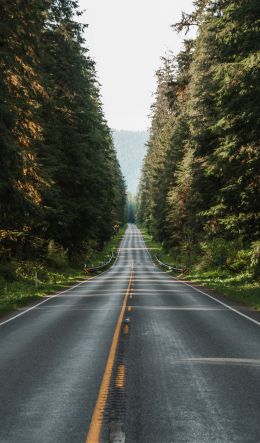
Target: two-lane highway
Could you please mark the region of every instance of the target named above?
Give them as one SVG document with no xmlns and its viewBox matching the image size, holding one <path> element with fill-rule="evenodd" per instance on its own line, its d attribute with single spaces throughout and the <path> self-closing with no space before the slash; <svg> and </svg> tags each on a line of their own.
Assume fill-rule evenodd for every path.
<svg viewBox="0 0 260 443">
<path fill-rule="evenodd" d="M 185 442 L 189 443 L 232 442 L 260 442 L 260 319 L 240 312 L 196 289 L 172 278 L 155 267 L 146 248 L 140 231 L 134 225 L 129 225 L 114 266 L 108 271 L 37 305 L 32 310 L 23 311 L 0 323 L 1 362 L 0 367 L 0 442 L 49 443 L 108 441 L 108 429 L 115 424 L 114 442 L 124 431 L 127 442 L 156 443 Z"/>
</svg>

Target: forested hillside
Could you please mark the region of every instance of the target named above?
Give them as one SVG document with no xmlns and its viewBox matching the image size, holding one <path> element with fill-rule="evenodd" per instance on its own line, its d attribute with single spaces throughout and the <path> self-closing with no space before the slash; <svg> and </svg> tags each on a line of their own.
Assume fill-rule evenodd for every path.
<svg viewBox="0 0 260 443">
<path fill-rule="evenodd" d="M 260 170 L 259 131 L 260 74 L 259 68 L 260 56 L 259 48 L 260 4 L 255 0 L 224 1 L 220 0 L 196 0 L 194 14 L 183 14 L 182 20 L 175 27 L 178 31 L 185 30 L 196 24 L 198 31 L 196 40 L 186 40 L 178 56 L 164 59 L 161 69 L 157 73 L 157 94 L 152 110 L 152 123 L 137 201 L 139 222 L 145 224 L 151 234 L 168 248 L 182 266 L 213 267 L 224 267 L 232 272 L 248 272 L 252 275 L 260 275 L 259 262 L 260 244 L 259 240 Z"/>
<path fill-rule="evenodd" d="M 135 131 L 117 130 L 113 130 L 113 137 L 114 143 L 121 168 L 126 181 L 126 183 L 129 192 L 133 195 L 135 195 L 137 191 L 137 187 L 143 160 L 146 152 L 146 143 L 148 139 L 148 133 L 145 131 Z"/>
<path fill-rule="evenodd" d="M 87 53 L 83 36 L 84 27 L 74 18 L 80 15 L 76 1 L 68 0 L 10 1 L 2 0 L 0 7 L 1 22 L 0 39 L 0 61 L 1 117 L 0 121 L 1 153 L 0 203 L 1 207 L 0 232 L 0 246 L 1 260 L 43 258 L 52 250 L 60 250 L 72 260 L 85 255 L 89 250 L 101 247 L 112 235 L 114 225 L 123 223 L 125 208 L 125 186 L 114 148 L 111 134 L 103 115 L 94 63 Z"/>
</svg>

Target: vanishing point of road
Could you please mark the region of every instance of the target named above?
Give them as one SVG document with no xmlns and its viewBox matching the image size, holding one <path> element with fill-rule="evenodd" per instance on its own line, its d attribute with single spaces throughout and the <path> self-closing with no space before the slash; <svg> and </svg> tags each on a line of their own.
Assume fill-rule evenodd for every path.
<svg viewBox="0 0 260 443">
<path fill-rule="evenodd" d="M 172 442 L 203 443 L 260 442 L 260 318 L 257 314 L 193 287 L 189 284 L 177 280 L 155 267 L 139 230 L 130 224 L 121 243 L 116 263 L 107 271 L 28 308 L 24 308 L 0 321 L 0 443 L 78 443 L 113 442 L 168 443 Z"/>
</svg>

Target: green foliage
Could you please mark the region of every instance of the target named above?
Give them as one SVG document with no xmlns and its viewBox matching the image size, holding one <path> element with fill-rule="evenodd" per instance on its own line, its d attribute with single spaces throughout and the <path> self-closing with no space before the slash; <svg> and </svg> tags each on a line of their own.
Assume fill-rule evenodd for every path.
<svg viewBox="0 0 260 443">
<path fill-rule="evenodd" d="M 121 242 L 125 232 L 126 226 L 125 224 L 124 226 L 119 229 L 113 236 L 113 237 L 104 244 L 102 249 L 100 250 L 92 250 L 92 253 L 91 253 L 87 256 L 85 261 L 87 266 L 97 266 L 101 264 L 105 261 L 110 257 L 113 252 L 114 256 L 115 257 L 116 257 L 118 248 Z"/>
<path fill-rule="evenodd" d="M 254 278 L 255 277 L 259 279 L 260 275 L 260 241 L 258 241 L 253 243 L 252 242 L 250 253 L 250 264 L 253 271 Z"/>
<path fill-rule="evenodd" d="M 2 22 L 0 33 L 0 141 L 1 145 L 0 192 L 0 254 L 5 257 L 10 256 L 18 259 L 45 258 L 57 266 L 64 266 L 68 257 L 72 262 L 86 254 L 90 244 L 94 243 L 99 247 L 112 236 L 114 224 L 124 224 L 126 196 L 124 180 L 117 159 L 110 131 L 104 118 L 94 63 L 87 53 L 83 33 L 85 26 L 76 21 L 75 17 L 81 15 L 76 0 L 49 0 L 29 1 L 24 4 L 17 0 L 10 3 L 4 0 L 0 7 Z M 51 244 L 55 246 L 51 254 L 47 246 Z"/>
<path fill-rule="evenodd" d="M 91 266 L 92 264 L 97 265 L 106 260 L 113 251 L 115 258 L 117 250 L 125 231 L 125 227 L 123 227 L 108 241 L 107 241 L 102 249 L 98 251 L 96 242 L 91 244 L 92 248 L 88 245 L 89 256 L 82 258 L 82 262 L 77 265 L 73 265 L 68 266 L 67 259 L 67 254 L 57 245 L 51 242 L 48 248 L 48 257 L 42 262 L 38 261 L 28 260 L 18 261 L 13 259 L 5 262 L 0 262 L 0 313 L 4 313 L 9 311 L 36 299 L 41 296 L 56 292 L 82 279 L 87 277 L 84 272 L 84 262 Z"/>
<path fill-rule="evenodd" d="M 13 264 L 9 262 L 0 262 L 0 277 L 2 282 L 5 281 L 11 281 L 15 280 L 16 275 L 15 268 Z"/>
<path fill-rule="evenodd" d="M 58 245 L 52 240 L 50 240 L 48 244 L 48 250 L 46 259 L 48 263 L 56 268 L 64 268 L 68 266 L 68 256 L 67 251 L 65 251 L 62 247 Z"/>
<path fill-rule="evenodd" d="M 251 266 L 253 263 L 252 256 L 256 256 L 256 261 L 259 267 L 259 243 L 254 245 L 248 250 L 240 250 L 241 246 L 241 240 L 235 241 L 231 246 L 232 252 L 232 265 L 237 269 L 231 269 L 230 254 L 230 245 L 224 245 L 223 239 L 218 239 L 212 244 L 204 247 L 204 253 L 196 244 L 196 249 L 188 252 L 184 245 L 180 248 L 174 248 L 170 250 L 166 250 L 165 246 L 156 240 L 149 234 L 144 226 L 140 226 L 146 244 L 152 255 L 159 255 L 162 261 L 176 267 L 185 268 L 189 271 L 183 275 L 178 272 L 171 272 L 176 277 L 185 278 L 185 280 L 190 280 L 193 284 L 198 285 L 205 286 L 207 290 L 211 289 L 217 293 L 224 295 L 237 302 L 252 306 L 253 308 L 260 309 L 260 300 L 259 281 L 255 277 L 254 267 L 248 272 L 248 266 L 251 256 Z M 223 260 L 224 256 L 229 266 L 216 267 L 216 263 L 220 264 Z M 214 254 L 214 245 L 216 248 L 216 254 Z"/>
<path fill-rule="evenodd" d="M 195 41 L 185 41 L 183 49 L 177 57 L 164 60 L 158 75 L 157 93 L 152 110 L 152 121 L 147 153 L 144 163 L 137 203 L 137 217 L 155 238 L 174 254 L 175 259 L 182 265 L 202 270 L 215 269 L 236 273 L 245 272 L 253 278 L 259 276 L 259 248 L 260 181 L 259 118 L 260 82 L 259 57 L 260 5 L 256 0 L 241 1 L 199 0 L 194 2 L 195 9 L 192 14 L 184 14 L 180 23 L 175 26 L 179 31 L 195 25 L 199 28 Z"/>
<path fill-rule="evenodd" d="M 47 295 L 53 292 L 56 292 L 76 282 L 82 278 L 82 268 L 70 268 L 70 269 L 55 271 L 47 268 L 43 265 L 33 262 L 24 262 L 16 266 L 16 278 L 8 281 L 0 277 L 0 312 L 1 314 L 12 310 L 34 300 L 41 296 Z"/>
<path fill-rule="evenodd" d="M 128 193 L 127 198 L 127 209 L 128 213 L 127 218 L 128 223 L 135 223 L 136 219 L 136 205 L 135 198 L 130 194 L 132 193 Z"/>
<path fill-rule="evenodd" d="M 231 274 L 226 271 L 219 272 L 219 270 L 198 271 L 194 270 L 187 275 L 185 279 L 191 280 L 193 284 L 204 286 L 208 289 L 209 288 L 217 294 L 225 295 L 236 302 L 241 303 L 259 310 L 260 308 L 260 300 L 259 283 L 253 280 L 251 276 L 247 273 Z"/>
<path fill-rule="evenodd" d="M 233 241 L 228 241 L 223 238 L 218 238 L 216 237 L 206 242 L 201 242 L 200 247 L 202 252 L 201 257 L 199 264 L 200 265 L 195 268 L 203 270 L 219 268 L 223 269 L 228 268 L 229 270 L 236 271 L 244 270 L 244 265 L 239 269 L 238 265 L 240 260 L 240 265 L 242 265 L 241 260 L 244 252 L 244 259 L 246 256 L 246 251 L 241 249 L 242 247 L 242 243 L 240 239 Z M 247 269 L 249 265 L 247 262 Z"/>
<path fill-rule="evenodd" d="M 36 277 L 38 282 L 47 282 L 49 277 L 48 272 L 46 268 L 47 267 L 42 264 L 37 262 L 27 261 L 23 261 L 25 262 L 18 262 L 16 265 L 16 270 L 15 275 L 17 277 L 12 279 L 14 282 L 15 280 L 20 281 L 25 281 L 29 282 L 31 281 L 35 281 Z"/>
</svg>

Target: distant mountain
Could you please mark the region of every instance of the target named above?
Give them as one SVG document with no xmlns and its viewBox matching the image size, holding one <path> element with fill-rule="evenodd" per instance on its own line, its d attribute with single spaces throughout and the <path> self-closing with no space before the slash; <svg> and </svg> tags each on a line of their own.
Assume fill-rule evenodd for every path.
<svg viewBox="0 0 260 443">
<path fill-rule="evenodd" d="M 114 143 L 117 153 L 118 158 L 123 174 L 125 178 L 128 190 L 131 194 L 135 195 L 137 191 L 138 182 L 140 175 L 142 164 L 142 162 L 146 152 L 146 148 L 145 144 L 148 139 L 148 131 L 138 131 L 116 130 L 112 131 Z"/>
</svg>

